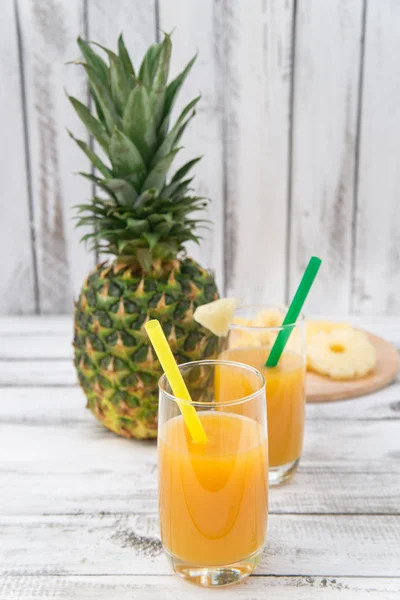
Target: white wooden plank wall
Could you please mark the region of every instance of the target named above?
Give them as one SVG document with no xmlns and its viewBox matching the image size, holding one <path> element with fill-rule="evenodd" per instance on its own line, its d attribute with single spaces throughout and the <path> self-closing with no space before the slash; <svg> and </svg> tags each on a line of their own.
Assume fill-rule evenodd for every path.
<svg viewBox="0 0 400 600">
<path fill-rule="evenodd" d="M 186 0 L 136 0 L 113 3 L 103 0 L 4 0 L 0 11 L 1 56 L 0 127 L 6 134 L 0 152 L 1 199 L 0 246 L 2 261 L 0 284 L 0 314 L 69 312 L 84 276 L 96 261 L 78 242 L 82 232 L 74 229 L 71 206 L 90 197 L 92 185 L 72 173 L 89 168 L 87 159 L 66 135 L 66 126 L 85 140 L 85 133 L 64 95 L 64 89 L 87 102 L 87 88 L 81 68 L 64 64 L 80 55 L 75 42 L 78 34 L 114 48 L 121 30 L 136 62 L 163 31 L 174 30 L 173 76 L 198 49 L 199 56 L 179 104 L 202 92 L 198 114 L 184 138 L 182 157 L 204 154 L 196 176 L 197 191 L 213 198 L 207 214 L 215 223 L 199 249 L 189 246 L 190 253 L 204 265 L 214 270 L 222 292 L 241 297 L 246 302 L 284 302 L 293 291 L 310 254 L 319 254 L 325 261 L 308 306 L 308 312 L 400 314 L 400 178 L 399 174 L 400 80 L 396 63 L 400 47 L 400 8 L 397 0 L 253 0 Z"/>
<path fill-rule="evenodd" d="M 311 312 L 321 307 L 327 312 L 336 311 L 346 313 L 349 307 L 351 280 L 352 224 L 354 196 L 354 165 L 356 149 L 356 138 L 363 0 L 337 0 L 333 2 L 322 2 L 318 0 L 299 1 L 296 22 L 295 55 L 292 166 L 292 180 L 289 287 L 291 295 L 295 290 L 310 256 L 315 252 L 323 258 L 324 263 L 307 307 Z"/>
<path fill-rule="evenodd" d="M 75 41 L 78 34 L 84 34 L 84 5 L 82 0 L 71 0 L 67 3 L 62 0 L 17 0 L 18 11 L 22 35 L 22 59 L 24 66 L 24 88 L 27 113 L 27 129 L 26 134 L 30 159 L 30 179 L 34 218 L 40 313 L 66 312 L 71 310 L 72 295 L 76 294 L 85 274 L 94 266 L 94 257 L 88 254 L 78 242 L 82 234 L 74 229 L 72 206 L 88 198 L 91 184 L 74 174 L 79 170 L 87 170 L 88 161 L 69 138 L 65 128 L 73 129 L 77 137 L 85 139 L 85 130 L 77 121 L 65 93 L 65 87 L 72 96 L 86 97 L 86 83 L 81 69 L 65 63 L 79 56 Z"/>
<path fill-rule="evenodd" d="M 214 222 L 212 229 L 200 231 L 204 239 L 200 248 L 192 242 L 188 247 L 188 252 L 199 262 L 213 268 L 219 286 L 222 290 L 224 279 L 223 244 L 223 166 L 222 107 L 223 66 L 221 60 L 219 45 L 219 23 L 216 12 L 216 4 L 214 0 L 187 0 L 183 3 L 179 0 L 162 0 L 159 4 L 159 31 L 173 32 L 173 44 L 177 50 L 172 54 L 171 69 L 171 77 L 175 77 L 182 70 L 193 55 L 198 51 L 198 57 L 178 100 L 174 113 L 177 117 L 186 104 L 201 92 L 202 98 L 198 107 L 196 116 L 182 139 L 184 149 L 178 157 L 180 164 L 197 156 L 204 156 L 196 169 L 196 176 L 194 186 L 199 194 L 212 198 L 207 211 L 201 218 L 207 218 Z"/>
<path fill-rule="evenodd" d="M 400 307 L 400 101 L 400 70 L 396 66 L 400 53 L 400 3 L 395 0 L 372 1 L 368 2 L 364 68 L 364 80 L 362 102 L 361 136 L 359 170 L 359 187 L 355 236 L 356 244 L 353 302 L 355 311 L 366 314 L 382 313 L 399 315 Z"/>
<path fill-rule="evenodd" d="M 3 190 L 1 197 L 0 254 L 2 258 L 0 292 L 0 313 L 32 313 L 36 308 L 33 259 L 32 252 L 29 203 L 24 142 L 23 113 L 20 78 L 17 28 L 13 0 L 5 0 L 0 11 L 0 82 L 0 129 L 2 133 L 2 144 L 0 144 L 0 175 Z"/>
<path fill-rule="evenodd" d="M 139 62 L 149 46 L 156 42 L 156 2 L 143 2 L 139 0 L 119 0 L 113 3 L 108 0 L 88 0 L 88 38 L 116 51 L 118 35 L 122 32 L 127 47 L 132 56 L 134 64 Z"/>
<path fill-rule="evenodd" d="M 225 173 L 224 247 L 226 290 L 229 295 L 237 296 L 247 303 L 265 302 L 278 303 L 284 299 L 285 284 L 288 165 L 288 148 L 291 42 L 293 10 L 293 1 L 255 0 L 250 6 L 241 0 L 226 0 L 221 2 L 222 12 L 220 16 L 221 27 L 224 93 L 224 114 L 223 118 Z"/>
</svg>

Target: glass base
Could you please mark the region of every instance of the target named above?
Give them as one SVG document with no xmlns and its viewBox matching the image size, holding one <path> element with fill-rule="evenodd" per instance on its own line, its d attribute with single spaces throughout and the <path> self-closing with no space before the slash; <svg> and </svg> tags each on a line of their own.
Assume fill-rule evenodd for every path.
<svg viewBox="0 0 400 600">
<path fill-rule="evenodd" d="M 220 566 L 204 566 L 186 562 L 178 558 L 163 548 L 175 573 L 182 578 L 196 585 L 203 587 L 216 587 L 229 586 L 238 583 L 250 575 L 259 563 L 263 548 L 261 548 L 250 556 L 240 561 L 231 564 Z"/>
<path fill-rule="evenodd" d="M 269 467 L 269 486 L 276 486 L 281 484 L 289 480 L 293 476 L 297 469 L 300 459 L 300 457 L 294 461 L 277 467 Z"/>
</svg>

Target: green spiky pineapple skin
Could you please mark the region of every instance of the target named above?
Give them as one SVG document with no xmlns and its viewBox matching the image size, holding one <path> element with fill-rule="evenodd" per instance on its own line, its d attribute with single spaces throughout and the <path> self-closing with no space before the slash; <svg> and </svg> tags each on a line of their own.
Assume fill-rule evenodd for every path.
<svg viewBox="0 0 400 600">
<path fill-rule="evenodd" d="M 218 299 L 218 292 L 213 276 L 194 261 L 187 259 L 173 261 L 156 271 L 145 275 L 131 266 L 121 266 L 116 262 L 109 266 L 100 264 L 86 279 L 75 307 L 74 338 L 74 353 L 79 382 L 87 397 L 87 406 L 98 420 L 114 432 L 125 437 L 139 439 L 156 438 L 157 431 L 158 380 L 162 372 L 143 326 L 149 318 L 156 318 L 160 321 L 178 363 L 216 357 L 218 340 L 213 334 L 195 322 L 192 317 L 197 306 Z"/>
</svg>

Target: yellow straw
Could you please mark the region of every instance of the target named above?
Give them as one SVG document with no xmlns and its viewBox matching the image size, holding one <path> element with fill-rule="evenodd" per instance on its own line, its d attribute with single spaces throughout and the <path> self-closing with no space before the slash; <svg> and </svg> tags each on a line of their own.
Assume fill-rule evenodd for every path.
<svg viewBox="0 0 400 600">
<path fill-rule="evenodd" d="M 201 444 L 207 443 L 207 436 L 197 413 L 194 407 L 184 402 L 179 402 L 179 400 L 185 400 L 191 402 L 191 398 L 188 390 L 171 350 L 167 340 L 158 320 L 150 320 L 145 324 L 145 328 L 148 335 L 170 385 L 184 419 L 185 424 L 188 428 L 194 442 Z"/>
</svg>

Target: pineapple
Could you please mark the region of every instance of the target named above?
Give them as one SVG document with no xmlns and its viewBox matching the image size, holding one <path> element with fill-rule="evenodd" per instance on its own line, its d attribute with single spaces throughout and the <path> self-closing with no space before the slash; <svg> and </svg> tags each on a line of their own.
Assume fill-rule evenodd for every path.
<svg viewBox="0 0 400 600">
<path fill-rule="evenodd" d="M 277 309 L 270 308 L 268 309 L 264 309 L 258 312 L 258 313 L 252 322 L 252 326 L 270 328 L 277 327 L 281 327 L 284 317 L 284 312 Z"/>
<path fill-rule="evenodd" d="M 232 322 L 233 315 L 238 304 L 238 300 L 231 298 L 222 298 L 198 307 L 194 314 L 194 319 L 203 326 L 219 337 L 224 337 L 228 335 L 230 326 Z"/>
<path fill-rule="evenodd" d="M 272 346 L 279 331 L 274 331 L 268 328 L 278 327 L 282 324 L 284 315 L 282 311 L 272 308 L 267 308 L 259 311 L 253 319 L 246 319 L 239 317 L 233 318 L 233 324 L 239 326 L 239 328 L 233 330 L 230 342 L 231 347 L 264 347 Z M 248 331 L 244 327 L 249 327 Z M 239 329 L 242 325 L 243 329 Z"/>
<path fill-rule="evenodd" d="M 307 351 L 310 370 L 314 371 L 320 374 L 329 376 L 331 379 L 344 380 L 356 379 L 364 376 L 371 372 L 376 366 L 376 349 L 363 332 L 348 327 L 341 329 L 333 329 L 329 332 L 321 332 L 314 335 L 308 345 Z"/>
<path fill-rule="evenodd" d="M 175 123 L 171 125 L 171 113 L 177 96 L 194 62 L 194 57 L 176 78 L 168 83 L 171 43 L 170 35 L 165 35 L 163 42 L 149 47 L 138 72 L 134 69 L 122 37 L 118 41 L 118 54 L 102 47 L 108 62 L 88 44 L 78 38 L 93 104 L 92 113 L 77 99 L 70 97 L 74 109 L 100 148 L 98 152 L 81 140 L 75 140 L 92 162 L 95 174 L 81 173 L 95 183 L 98 193 L 87 203 L 77 207 L 79 212 L 77 226 L 90 226 L 93 230 L 82 238 L 103 253 L 114 257 L 111 261 L 99 264 L 85 281 L 75 307 L 74 336 L 74 355 L 79 381 L 87 397 L 87 405 L 100 422 L 119 435 L 143 439 L 157 437 L 157 382 L 162 371 L 143 328 L 148 319 L 157 318 L 163 327 L 177 361 L 182 362 L 216 356 L 218 338 L 192 318 L 196 307 L 219 298 L 213 275 L 185 255 L 184 245 L 188 241 L 200 242 L 197 230 L 202 222 L 194 215 L 205 208 L 206 200 L 192 193 L 190 171 L 200 159 L 195 157 L 170 175 L 170 167 L 177 153 L 182 135 L 193 116 L 199 97 L 192 100 L 183 110 Z"/>
<path fill-rule="evenodd" d="M 310 343 L 314 336 L 320 333 L 330 333 L 335 330 L 341 329 L 352 329 L 350 325 L 344 322 L 332 321 L 327 321 L 312 319 L 306 321 L 306 335 L 307 343 Z"/>
</svg>

